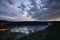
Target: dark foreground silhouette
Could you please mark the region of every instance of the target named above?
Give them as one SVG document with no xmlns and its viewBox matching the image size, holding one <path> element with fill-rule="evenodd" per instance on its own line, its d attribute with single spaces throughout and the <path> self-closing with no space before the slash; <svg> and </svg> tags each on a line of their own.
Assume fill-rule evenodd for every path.
<svg viewBox="0 0 60 40">
<path fill-rule="evenodd" d="M 60 22 L 53 22 L 55 23 L 51 23 L 53 24 L 51 25 L 47 28 L 43 30 L 32 34 L 21 38 L 16 38 L 15 35 L 10 35 L 10 33 L 7 37 L 7 34 L 0 32 L 0 40 L 60 40 Z M 2 36 L 3 35 L 5 36 Z"/>
<path fill-rule="evenodd" d="M 56 22 L 54 23 L 46 29 L 33 34 L 24 38 L 19 39 L 22 40 L 60 40 L 60 22 Z"/>
</svg>

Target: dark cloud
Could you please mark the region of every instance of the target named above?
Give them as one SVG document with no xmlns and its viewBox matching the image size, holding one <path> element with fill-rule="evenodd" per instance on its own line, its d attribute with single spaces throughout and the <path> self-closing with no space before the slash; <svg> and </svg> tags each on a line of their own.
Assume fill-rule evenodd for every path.
<svg viewBox="0 0 60 40">
<path fill-rule="evenodd" d="M 18 15 L 15 14 L 13 13 L 4 12 L 0 12 L 0 15 L 9 16 L 13 17 Z"/>
<path fill-rule="evenodd" d="M 12 5 L 15 3 L 11 0 L 0 0 L 0 6 L 4 6 L 6 9 L 7 7 L 8 2 L 9 4 Z"/>
<path fill-rule="evenodd" d="M 41 0 L 41 4 L 39 4 L 42 5 L 42 4 L 44 5 L 39 7 L 41 7 L 42 8 L 38 8 L 36 9 L 34 5 L 34 7 L 31 7 L 29 11 L 28 9 L 29 16 L 31 13 L 32 18 L 35 18 L 39 20 L 45 20 L 58 18 L 60 17 L 60 0 Z M 40 5 L 38 5 L 35 6 L 38 6 Z M 32 1 L 31 3 L 33 3 Z M 31 6 L 32 6 L 32 5 L 31 4 Z"/>
<path fill-rule="evenodd" d="M 20 7 L 19 5 L 18 8 L 22 10 L 24 12 L 26 7 L 22 2 Z"/>
<path fill-rule="evenodd" d="M 10 3 L 6 0 L 0 0 L 0 20 L 6 20 L 10 21 L 17 20 L 16 17 L 17 19 L 17 13 L 18 15 L 20 11 L 13 5 L 11 4 L 13 3 Z"/>
<path fill-rule="evenodd" d="M 12 5 L 15 3 L 11 0 L 6 0 Z"/>
<path fill-rule="evenodd" d="M 10 11 L 10 7 L 7 6 L 9 6 L 14 3 L 10 0 L 11 1 L 7 0 L 0 0 L 0 15 L 11 16 L 18 16 L 16 14 L 12 13 L 12 10 L 10 13 L 9 9 Z M 10 4 L 10 2 L 11 2 L 11 3 Z"/>
<path fill-rule="evenodd" d="M 24 18 L 28 18 L 26 20 L 31 20 L 32 19 L 33 20 L 33 19 L 36 19 L 36 20 L 49 20 L 49 19 L 55 19 L 55 18 L 59 18 L 60 17 L 60 0 L 39 0 L 39 1 L 38 0 L 29 0 L 30 3 L 28 4 L 28 1 L 25 2 L 23 1 L 23 3 L 22 3 L 22 0 L 21 0 L 21 4 L 19 4 L 17 0 L 15 1 L 16 3 L 14 3 L 14 1 L 13 0 L 0 0 L 0 15 L 6 15 L 6 16 L 17 16 L 16 18 L 18 18 L 17 20 L 21 20 L 19 18 L 25 19 Z M 24 13 L 27 13 L 27 16 L 26 15 L 24 15 L 24 17 L 22 18 L 21 13 L 25 14 Z M 15 6 L 14 5 L 17 5 L 18 3 L 19 7 Z M 31 17 L 31 19 L 29 19 L 29 17 Z M 20 13 L 20 11 L 23 11 Z M 38 1 L 39 3 L 36 2 Z M 24 3 L 26 3 L 25 5 Z M 15 4 L 13 5 L 13 4 Z M 28 5 L 30 5 L 28 6 Z M 14 7 L 13 7 L 14 6 Z M 19 10 L 18 9 L 19 9 Z M 20 9 L 21 9 L 21 10 Z M 18 15 L 18 16 L 17 15 Z M 21 16 L 21 17 L 20 16 Z"/>
</svg>

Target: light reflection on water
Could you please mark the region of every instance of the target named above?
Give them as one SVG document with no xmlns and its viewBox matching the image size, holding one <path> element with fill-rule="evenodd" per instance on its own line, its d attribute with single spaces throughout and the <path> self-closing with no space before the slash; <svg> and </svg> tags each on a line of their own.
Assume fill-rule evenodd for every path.
<svg viewBox="0 0 60 40">
<path fill-rule="evenodd" d="M 49 26 L 47 25 L 38 25 L 34 26 L 26 26 L 14 28 L 12 28 L 11 32 L 16 32 L 25 34 L 29 34 L 31 31 L 32 33 L 37 32 L 45 29 Z"/>
</svg>

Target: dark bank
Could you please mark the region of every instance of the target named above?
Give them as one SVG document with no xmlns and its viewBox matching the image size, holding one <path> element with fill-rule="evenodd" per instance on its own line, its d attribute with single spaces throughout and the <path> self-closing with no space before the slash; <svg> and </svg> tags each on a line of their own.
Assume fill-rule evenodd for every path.
<svg viewBox="0 0 60 40">
<path fill-rule="evenodd" d="M 36 22 L 36 23 L 35 22 L 24 22 L 24 24 L 26 24 L 26 25 L 24 25 L 25 27 L 26 25 L 32 26 L 32 25 L 34 26 L 34 25 L 36 26 L 36 25 L 48 25 L 48 27 L 40 31 L 37 32 L 34 32 L 34 33 L 29 32 L 32 34 L 26 35 L 24 36 L 24 34 L 21 34 L 21 33 L 12 33 L 9 30 L 8 31 L 0 31 L 0 34 L 1 36 L 0 36 L 0 40 L 60 40 L 60 22 L 54 21 L 54 22 Z M 7 28 L 7 29 L 10 29 L 16 27 L 16 26 L 19 27 L 21 25 L 22 26 L 21 23 L 23 24 L 23 22 L 9 22 L 8 21 L 6 22 L 6 21 L 2 21 L 0 22 L 0 29 L 5 28 L 6 29 Z M 51 25 L 48 25 L 48 23 L 51 23 Z M 19 38 L 17 38 L 18 36 Z M 16 36 L 16 35 L 18 35 Z M 27 24 L 26 23 L 27 23 Z M 32 24 L 31 23 L 32 23 Z M 20 24 L 20 25 L 19 25 Z M 35 25 L 36 24 L 36 25 Z M 23 35 L 23 36 L 22 36 Z M 21 37 L 21 38 L 20 38 Z"/>
</svg>

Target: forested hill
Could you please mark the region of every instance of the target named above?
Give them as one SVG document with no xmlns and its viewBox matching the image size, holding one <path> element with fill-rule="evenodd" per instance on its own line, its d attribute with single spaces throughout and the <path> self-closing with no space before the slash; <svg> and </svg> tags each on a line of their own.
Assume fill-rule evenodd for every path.
<svg viewBox="0 0 60 40">
<path fill-rule="evenodd" d="M 30 26 L 35 25 L 33 26 L 38 25 L 48 25 L 49 22 L 45 22 L 37 21 L 20 21 L 18 22 L 6 21 L 1 20 L 0 23 L 0 28 L 3 27 L 7 28 L 7 27 L 11 26 L 9 27 L 18 26 L 16 27 L 23 26 Z"/>
</svg>

